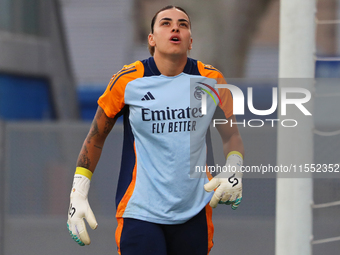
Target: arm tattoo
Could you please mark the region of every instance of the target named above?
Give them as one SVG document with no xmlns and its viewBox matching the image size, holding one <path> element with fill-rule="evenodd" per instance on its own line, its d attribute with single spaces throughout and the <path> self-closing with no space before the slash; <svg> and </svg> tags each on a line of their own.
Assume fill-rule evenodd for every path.
<svg viewBox="0 0 340 255">
<path fill-rule="evenodd" d="M 101 142 L 111 130 L 115 122 L 115 119 L 107 117 L 102 108 L 99 107 L 97 111 L 96 115 L 91 125 L 91 127 L 78 158 L 77 165 L 78 166 L 83 167 L 89 169 L 91 165 L 94 163 L 90 161 L 93 159 L 96 163 L 96 158 L 91 158 L 96 154 L 92 154 L 95 153 L 91 150 L 91 155 L 89 155 L 88 147 L 86 146 L 91 146 L 91 148 L 96 148 L 102 150 L 102 144 Z M 98 123 L 102 126 L 103 121 L 105 121 L 104 127 L 100 127 L 100 129 L 99 130 Z M 97 139 L 92 139 L 94 138 L 99 138 Z"/>
<path fill-rule="evenodd" d="M 104 133 L 105 134 L 107 134 L 105 135 L 109 134 L 115 122 L 115 120 L 111 118 L 108 118 L 108 116 L 105 122 Z"/>
<path fill-rule="evenodd" d="M 89 158 L 84 154 L 80 154 L 78 159 L 77 166 L 83 167 L 87 169 L 89 169 L 91 164 L 91 162 Z"/>
<path fill-rule="evenodd" d="M 84 144 L 83 149 L 78 158 L 77 166 L 83 167 L 87 169 L 89 169 L 90 165 L 91 165 L 91 161 L 88 156 L 87 157 L 88 151 L 86 145 L 85 146 Z"/>
<path fill-rule="evenodd" d="M 100 133 L 99 132 L 97 121 L 98 120 L 94 119 L 91 126 L 91 129 L 87 138 L 87 142 L 90 143 L 91 138 L 92 138 Z"/>
</svg>

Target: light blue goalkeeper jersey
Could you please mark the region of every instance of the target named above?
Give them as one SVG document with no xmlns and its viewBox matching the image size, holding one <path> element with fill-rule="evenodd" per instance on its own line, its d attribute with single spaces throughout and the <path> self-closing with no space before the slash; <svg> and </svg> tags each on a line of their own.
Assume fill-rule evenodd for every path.
<svg viewBox="0 0 340 255">
<path fill-rule="evenodd" d="M 195 173 L 195 166 L 206 166 L 206 133 L 217 107 L 221 108 L 228 119 L 232 114 L 232 98 L 229 90 L 225 89 L 219 91 L 214 88 L 217 78 L 223 78 L 219 71 L 212 67 L 195 60 L 189 58 L 183 72 L 177 76 L 171 77 L 165 76 L 160 73 L 152 57 L 124 67 L 121 71 L 113 76 L 104 93 L 98 100 L 99 106 L 103 108 L 107 116 L 112 118 L 118 115 L 124 115 L 124 140 L 121 167 L 116 197 L 117 217 L 128 217 L 156 223 L 169 224 L 177 224 L 185 222 L 200 212 L 210 201 L 212 194 L 205 191 L 203 185 L 209 181 L 205 172 Z M 206 114 L 202 113 L 202 94 L 206 95 Z"/>
</svg>

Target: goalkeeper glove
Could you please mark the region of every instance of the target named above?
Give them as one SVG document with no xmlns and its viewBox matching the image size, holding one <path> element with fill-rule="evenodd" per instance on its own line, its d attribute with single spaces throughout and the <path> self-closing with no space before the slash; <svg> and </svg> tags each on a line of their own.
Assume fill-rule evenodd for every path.
<svg viewBox="0 0 340 255">
<path fill-rule="evenodd" d="M 67 225 L 69 232 L 72 237 L 78 244 L 82 246 L 90 244 L 90 238 L 87 232 L 85 224 L 84 219 L 85 218 L 92 229 L 96 229 L 98 224 L 94 215 L 89 205 L 88 198 L 88 193 L 90 186 L 90 181 L 93 173 L 89 170 L 81 167 L 77 167 L 74 177 L 73 185 L 70 196 L 70 205 L 69 209 Z"/>
<path fill-rule="evenodd" d="M 210 206 L 214 208 L 216 207 L 218 203 L 223 204 L 231 204 L 232 209 L 236 210 L 241 202 L 242 198 L 242 176 L 243 174 L 240 169 L 243 163 L 243 159 L 242 154 L 236 151 L 233 151 L 228 154 L 226 164 L 224 168 L 228 171 L 220 173 L 204 185 L 204 189 L 208 192 L 215 190 L 210 202 Z"/>
</svg>

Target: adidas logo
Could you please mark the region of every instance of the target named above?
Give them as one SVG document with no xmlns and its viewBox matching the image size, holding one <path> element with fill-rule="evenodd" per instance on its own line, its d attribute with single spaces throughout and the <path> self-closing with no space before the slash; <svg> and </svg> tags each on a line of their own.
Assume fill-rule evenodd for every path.
<svg viewBox="0 0 340 255">
<path fill-rule="evenodd" d="M 155 100 L 154 96 L 150 93 L 152 92 L 147 92 L 147 95 L 146 93 L 142 99 L 141 98 L 142 101 L 149 100 Z"/>
</svg>

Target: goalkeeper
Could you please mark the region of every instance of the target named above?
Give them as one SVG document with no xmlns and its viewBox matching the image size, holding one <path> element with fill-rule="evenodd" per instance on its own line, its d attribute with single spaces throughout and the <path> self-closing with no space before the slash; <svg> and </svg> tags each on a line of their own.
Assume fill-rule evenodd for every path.
<svg viewBox="0 0 340 255">
<path fill-rule="evenodd" d="M 105 91 L 98 101 L 99 106 L 88 134 L 80 151 L 71 191 L 67 225 L 72 238 L 81 246 L 90 244 L 90 238 L 86 229 L 84 218 L 92 229 L 97 228 L 97 222 L 89 204 L 88 195 L 92 176 L 100 157 L 105 140 L 120 115 L 124 117 L 124 139 L 121 166 L 116 196 L 116 216 L 118 224 L 115 236 L 119 255 L 146 254 L 151 255 L 182 254 L 201 255 L 209 253 L 213 245 L 213 235 L 212 210 L 218 203 L 229 204 L 235 210 L 242 200 L 242 175 L 239 170 L 243 162 L 243 144 L 236 125 L 218 125 L 217 128 L 222 138 L 224 152 L 227 164 L 237 169 L 234 173 L 222 173 L 211 179 L 206 173 L 199 173 L 199 178 L 192 178 L 191 174 L 192 165 L 206 165 L 206 134 L 214 114 L 218 112 L 230 121 L 236 122 L 233 112 L 233 103 L 230 91 L 226 89 L 215 89 L 216 80 L 224 78 L 216 68 L 188 57 L 188 51 L 192 48 L 191 25 L 190 19 L 186 11 L 179 7 L 167 6 L 156 13 L 151 22 L 151 31 L 148 38 L 150 58 L 127 65 L 112 77 Z M 206 113 L 202 114 L 202 93 L 206 93 Z M 202 78 L 202 82 L 192 85 L 191 78 Z"/>
</svg>

